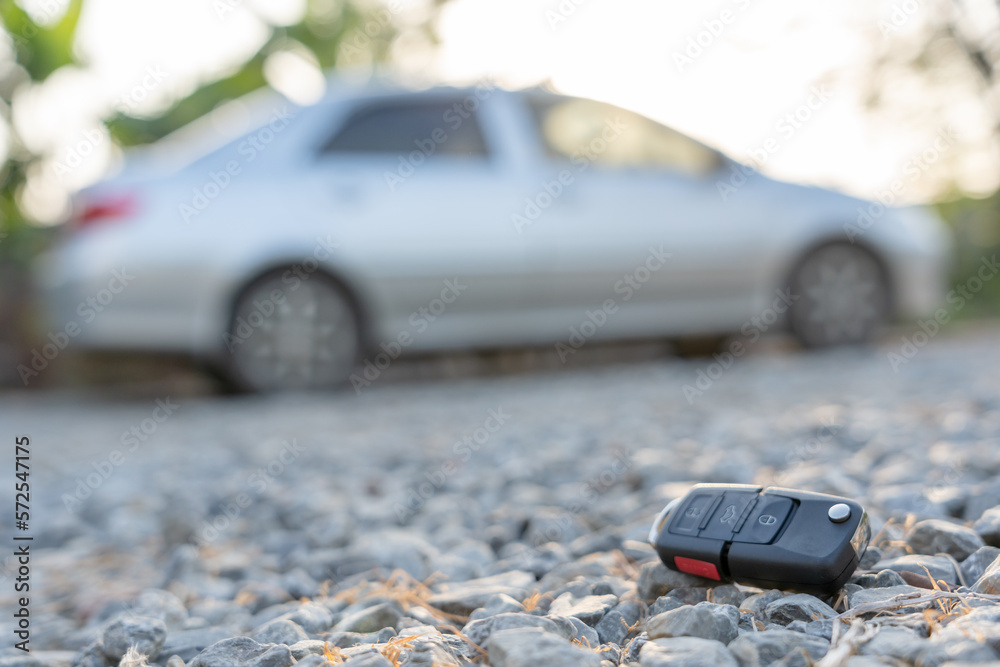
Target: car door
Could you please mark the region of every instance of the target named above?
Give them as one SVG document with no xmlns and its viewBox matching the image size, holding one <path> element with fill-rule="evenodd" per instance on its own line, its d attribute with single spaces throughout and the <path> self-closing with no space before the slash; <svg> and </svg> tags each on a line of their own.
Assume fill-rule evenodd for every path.
<svg viewBox="0 0 1000 667">
<path fill-rule="evenodd" d="M 532 117 L 540 154 L 536 194 L 527 199 L 534 202 L 539 215 L 523 227 L 533 265 L 548 268 L 547 293 L 551 324 L 566 327 L 579 324 L 589 311 L 611 299 L 615 313 L 607 319 L 604 333 L 643 335 L 665 331 L 710 330 L 720 322 L 742 316 L 752 298 L 756 269 L 755 252 L 762 240 L 758 230 L 743 217 L 738 207 L 723 202 L 717 187 L 724 161 L 717 153 L 687 137 L 635 113 L 603 103 L 548 94 L 528 94 L 523 97 Z"/>
<path fill-rule="evenodd" d="M 501 342 L 514 326 L 509 315 L 520 306 L 526 268 L 525 241 L 512 232 L 506 215 L 518 194 L 510 182 L 510 154 L 504 140 L 496 89 L 478 88 L 375 97 L 351 103 L 327 140 L 319 147 L 314 172 L 316 187 L 326 190 L 331 212 L 330 224 L 340 232 L 341 254 L 370 289 L 379 337 L 393 339 L 402 331 L 412 335 L 414 349 Z"/>
</svg>

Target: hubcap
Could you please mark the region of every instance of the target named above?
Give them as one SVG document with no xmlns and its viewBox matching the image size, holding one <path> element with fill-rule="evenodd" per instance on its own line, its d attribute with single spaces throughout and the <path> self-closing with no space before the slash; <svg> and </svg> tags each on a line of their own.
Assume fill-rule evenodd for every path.
<svg viewBox="0 0 1000 667">
<path fill-rule="evenodd" d="M 880 268 L 874 258 L 859 249 L 843 246 L 831 246 L 815 252 L 803 266 L 799 274 L 797 286 L 801 300 L 795 309 L 795 324 L 807 343 L 817 345 L 831 345 L 860 342 L 867 339 L 883 318 L 887 307 L 887 297 Z"/>
<path fill-rule="evenodd" d="M 235 366 L 248 383 L 261 390 L 304 389 L 332 386 L 346 378 L 356 358 L 358 342 L 358 332 L 353 312 L 338 289 L 328 282 L 318 278 L 298 283 L 294 289 L 276 277 L 258 283 L 240 300 L 229 342 Z M 276 292 L 284 296 L 274 301 Z"/>
</svg>

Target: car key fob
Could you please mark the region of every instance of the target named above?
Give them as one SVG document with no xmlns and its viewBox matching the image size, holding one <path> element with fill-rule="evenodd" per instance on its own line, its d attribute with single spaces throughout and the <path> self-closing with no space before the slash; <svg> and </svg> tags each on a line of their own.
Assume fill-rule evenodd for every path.
<svg viewBox="0 0 1000 667">
<path fill-rule="evenodd" d="M 813 594 L 833 594 L 849 579 L 866 551 L 870 537 L 870 521 L 861 505 L 850 499 L 798 490 L 748 485 L 697 484 L 684 496 L 668 504 L 657 517 L 650 531 L 649 540 L 666 566 L 670 569 L 720 581 L 727 580 L 768 589 L 790 589 Z"/>
</svg>

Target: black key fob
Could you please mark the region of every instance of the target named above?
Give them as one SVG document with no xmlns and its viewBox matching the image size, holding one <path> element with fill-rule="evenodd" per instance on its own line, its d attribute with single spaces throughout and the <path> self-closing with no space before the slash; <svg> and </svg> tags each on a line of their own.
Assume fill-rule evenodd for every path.
<svg viewBox="0 0 1000 667">
<path fill-rule="evenodd" d="M 684 496 L 668 504 L 657 517 L 650 531 L 649 540 L 667 568 L 719 581 L 727 580 L 768 589 L 790 589 L 813 594 L 833 594 L 849 579 L 866 551 L 870 537 L 870 523 L 862 506 L 853 500 L 824 494 L 774 487 L 766 488 L 749 485 L 697 484 Z"/>
</svg>

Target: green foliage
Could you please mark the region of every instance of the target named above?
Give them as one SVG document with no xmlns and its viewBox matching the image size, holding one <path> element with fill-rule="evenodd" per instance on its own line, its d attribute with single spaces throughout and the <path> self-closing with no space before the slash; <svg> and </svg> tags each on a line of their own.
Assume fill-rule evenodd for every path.
<svg viewBox="0 0 1000 667">
<path fill-rule="evenodd" d="M 936 205 L 937 211 L 948 223 L 953 232 L 955 241 L 954 261 L 951 274 L 951 286 L 967 285 L 969 280 L 978 277 L 977 273 L 983 265 L 984 258 L 1000 257 L 1000 193 L 983 199 L 959 198 Z M 1000 315 L 1000 276 L 996 276 L 982 283 L 982 287 L 957 316 L 960 318 L 995 316 Z"/>
<path fill-rule="evenodd" d="M 65 14 L 52 26 L 43 26 L 36 23 L 12 0 L 1 0 L 0 5 L 0 20 L 12 38 L 17 52 L 18 61 L 27 71 L 33 81 L 42 81 L 62 66 L 74 63 L 73 47 L 76 28 L 84 0 L 72 0 Z"/>
</svg>

